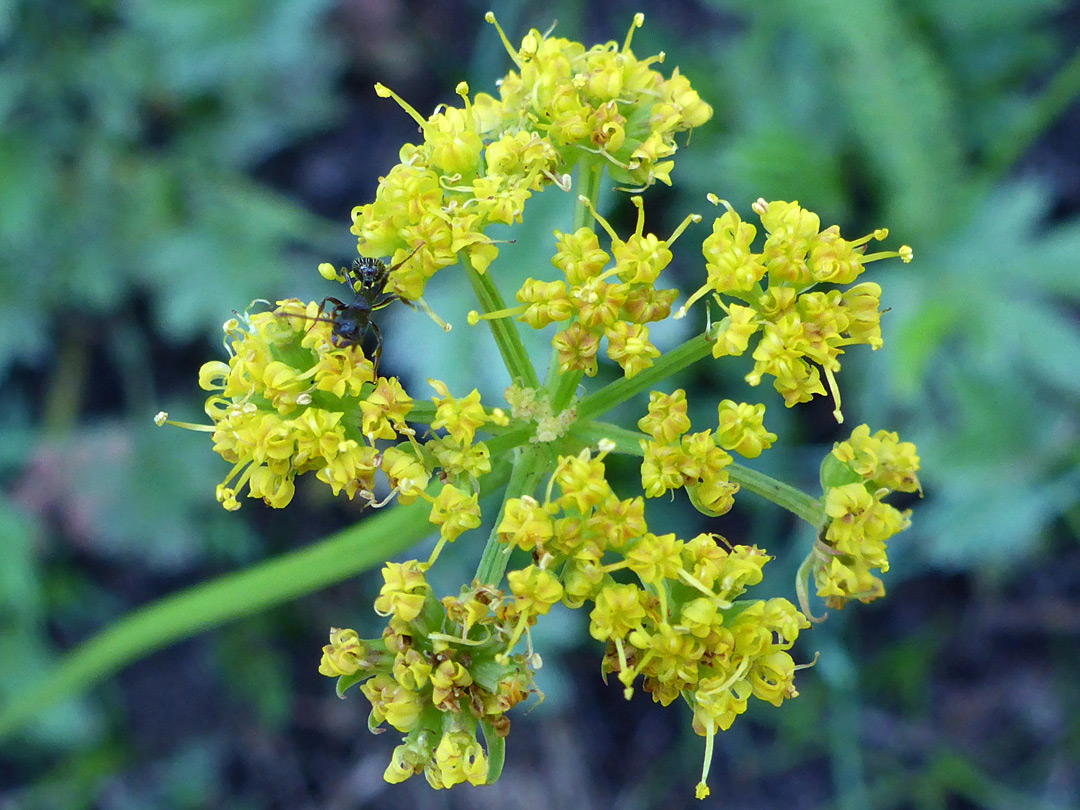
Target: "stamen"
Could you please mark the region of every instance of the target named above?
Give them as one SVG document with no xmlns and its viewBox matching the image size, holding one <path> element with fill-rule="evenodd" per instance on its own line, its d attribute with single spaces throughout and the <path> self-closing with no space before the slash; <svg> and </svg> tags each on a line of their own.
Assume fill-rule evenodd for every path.
<svg viewBox="0 0 1080 810">
<path fill-rule="evenodd" d="M 415 300 L 414 303 L 438 325 L 445 332 L 450 332 L 452 329 L 452 325 L 446 322 L 432 310 L 422 297 Z"/>
<path fill-rule="evenodd" d="M 433 632 L 428 634 L 427 638 L 433 641 L 448 641 L 464 645 L 476 647 L 485 644 L 491 637 L 491 632 L 486 633 L 483 638 L 475 640 L 470 639 L 466 636 L 469 628 L 464 627 L 461 636 Z M 421 570 L 427 571 L 430 566 L 420 565 Z"/>
<path fill-rule="evenodd" d="M 634 235 L 640 237 L 643 235 L 644 221 L 644 212 L 643 201 L 641 197 L 636 195 L 631 198 L 632 203 L 638 210 L 636 225 Z"/>
<path fill-rule="evenodd" d="M 488 11 L 484 18 L 487 23 L 491 24 L 495 27 L 504 46 L 513 62 L 520 68 L 521 64 L 518 52 L 514 49 L 492 11 Z"/>
<path fill-rule="evenodd" d="M 609 235 L 612 240 L 619 241 L 619 237 L 607 221 L 600 215 L 596 211 L 588 197 L 579 194 L 578 201 L 585 205 L 594 218 L 604 229 Z"/>
<path fill-rule="evenodd" d="M 640 12 L 635 14 L 623 45 L 621 52 L 625 54 L 630 52 L 631 42 L 636 29 L 642 27 L 644 20 L 644 14 Z"/>
<path fill-rule="evenodd" d="M 710 192 L 706 195 L 706 199 L 715 206 L 718 205 L 722 205 L 730 212 L 735 213 L 733 207 L 727 200 L 720 198 L 715 194 Z M 760 198 L 758 202 L 763 202 Z M 754 210 L 757 211 L 756 207 Z"/>
<path fill-rule="evenodd" d="M 827 612 L 821 616 L 815 616 L 810 606 L 808 585 L 815 565 L 821 557 L 817 547 L 821 544 L 819 539 L 801 564 L 796 575 L 796 592 L 801 611 L 811 623 L 817 624 L 825 620 L 828 614 Z"/>
<path fill-rule="evenodd" d="M 878 229 L 873 232 L 848 243 L 853 248 L 857 248 L 868 243 L 870 240 L 874 239 L 880 241 L 888 235 L 888 229 Z"/>
<path fill-rule="evenodd" d="M 424 566 L 423 565 L 423 570 L 428 570 L 437 560 L 441 552 L 441 551 L 448 541 L 446 537 L 440 535 L 440 538 Z"/>
<path fill-rule="evenodd" d="M 162 411 L 154 416 L 155 424 L 159 426 L 169 425 L 195 431 L 212 433 L 217 429 L 216 426 L 199 424 L 172 420 L 169 420 L 167 412 Z"/>
<path fill-rule="evenodd" d="M 689 308 L 698 300 L 712 289 L 706 284 L 696 291 L 677 311 L 673 318 L 677 320 L 684 318 Z"/>
<path fill-rule="evenodd" d="M 645 191 L 650 187 L 647 183 L 639 187 L 626 187 L 618 186 L 614 187 L 614 190 L 631 194 L 638 194 Z M 631 167 L 635 171 L 638 167 L 639 164 Z"/>
<path fill-rule="evenodd" d="M 332 264 L 328 262 L 323 262 L 318 265 L 318 272 L 326 280 L 344 283 L 345 279 L 341 271 Z"/>
<path fill-rule="evenodd" d="M 469 312 L 467 316 L 467 321 L 471 326 L 475 326 L 482 320 L 495 320 L 509 317 L 513 317 L 524 313 L 532 304 L 522 304 L 517 306 L 482 314 L 475 310 Z"/>
<path fill-rule="evenodd" d="M 428 122 L 410 105 L 394 92 L 381 83 L 375 83 L 376 94 L 383 98 L 391 98 L 397 102 L 401 108 L 409 114 L 419 125 L 422 129 L 425 128 Z"/>
<path fill-rule="evenodd" d="M 908 245 L 903 245 L 898 251 L 883 251 L 864 256 L 861 261 L 864 265 L 870 262 L 891 258 L 899 258 L 905 263 L 910 263 L 913 257 L 912 249 Z"/>
<path fill-rule="evenodd" d="M 820 652 L 816 651 L 813 659 L 810 663 L 795 665 L 792 671 L 799 671 L 799 670 L 811 668 L 816 665 L 818 661 L 820 656 Z"/>
<path fill-rule="evenodd" d="M 398 488 L 394 487 L 384 499 L 380 501 L 377 500 L 373 492 L 365 490 L 359 490 L 357 493 L 360 497 L 367 501 L 369 506 L 373 508 L 381 508 L 391 501 L 399 492 Z"/>
<path fill-rule="evenodd" d="M 573 460 L 573 456 L 567 456 L 558 464 L 548 480 L 545 495 L 545 505 L 551 503 L 551 498 L 554 484 L 564 468 Z"/>
<path fill-rule="evenodd" d="M 702 219 L 701 215 L 696 214 L 689 214 L 675 230 L 666 242 L 669 248 L 685 230 L 691 223 L 698 224 Z"/>
<path fill-rule="evenodd" d="M 523 611 L 520 616 L 510 638 L 507 643 L 505 656 L 508 661 L 509 655 L 521 638 L 528 626 L 528 622 L 532 615 L 527 611 Z"/>
<path fill-rule="evenodd" d="M 620 672 L 627 670 L 627 662 L 622 638 L 616 637 L 614 640 L 618 655 L 620 667 Z"/>
<path fill-rule="evenodd" d="M 470 115 L 471 112 L 471 102 L 469 98 L 469 87 L 466 81 L 460 81 L 454 91 L 463 99 L 465 107 L 465 112 Z"/>
<path fill-rule="evenodd" d="M 699 800 L 703 800 L 710 795 L 710 791 L 707 785 L 707 779 L 711 766 L 714 748 L 714 742 L 716 731 L 714 720 L 710 717 L 707 721 L 706 730 L 706 744 L 701 779 L 695 790 L 695 797 Z"/>
<path fill-rule="evenodd" d="M 679 578 L 706 596 L 716 600 L 717 595 L 690 573 L 681 567 L 678 573 Z"/>
<path fill-rule="evenodd" d="M 544 170 L 543 174 L 557 186 L 561 190 L 568 193 L 572 187 L 572 177 L 568 172 L 560 175 Z"/>
</svg>

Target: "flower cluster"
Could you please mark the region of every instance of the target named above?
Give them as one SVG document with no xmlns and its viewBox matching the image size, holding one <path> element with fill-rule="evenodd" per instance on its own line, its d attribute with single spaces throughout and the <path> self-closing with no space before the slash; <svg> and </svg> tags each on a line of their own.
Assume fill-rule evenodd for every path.
<svg viewBox="0 0 1080 810">
<path fill-rule="evenodd" d="M 596 358 L 603 338 L 607 338 L 607 357 L 618 363 L 627 379 L 650 367 L 660 353 L 650 340 L 647 324 L 667 318 L 679 293 L 678 289 L 657 289 L 654 283 L 673 257 L 670 247 L 691 222 L 700 221 L 699 215 L 688 215 L 669 238 L 663 241 L 651 233 L 644 234 L 644 211 L 641 197 L 631 197 L 639 212 L 635 232 L 624 242 L 604 218 L 592 210 L 593 218 L 609 233 L 615 266 L 606 268 L 611 256 L 601 248 L 596 233 L 587 226 L 570 235 L 555 231 L 558 248 L 551 263 L 565 275 L 565 280 L 545 281 L 527 278 L 516 294 L 520 306 L 480 315 L 477 311 L 470 314 L 470 323 L 512 316 L 538 330 L 553 323 L 570 321 L 569 325 L 551 338 L 560 373 L 575 372 L 593 377 L 599 371 Z"/>
<path fill-rule="evenodd" d="M 335 492 L 373 498 L 376 471 L 383 468 L 394 485 L 403 480 L 384 461 L 407 452 L 393 447 L 382 452 L 375 448 L 375 439 L 411 438 L 413 430 L 405 423 L 414 403 L 396 378 L 376 377 L 373 366 L 359 345 L 336 345 L 331 324 L 321 317 L 319 305 L 291 299 L 278 302 L 277 310 L 247 314 L 224 323 L 229 360 L 207 362 L 200 370 L 200 387 L 215 393 L 207 399 L 205 410 L 213 422 L 214 450 L 235 466 L 217 489 L 217 498 L 227 510 L 239 509 L 237 495 L 247 484 L 249 497 L 262 498 L 270 507 L 285 507 L 295 495 L 295 476 L 312 471 Z"/>
<path fill-rule="evenodd" d="M 417 122 L 425 136 L 421 144 L 402 147 L 399 164 L 381 179 L 374 202 L 354 208 L 352 229 L 362 256 L 393 256 L 396 263 L 421 243 L 425 245 L 416 258 L 391 274 L 390 291 L 408 299 L 420 299 L 428 279 L 441 268 L 458 263 L 461 253 L 476 271 L 483 273 L 498 254 L 498 246 L 483 234 L 491 224 L 520 222 L 525 201 L 552 183 L 568 189 L 568 172 L 585 156 L 598 156 L 616 178 L 644 188 L 659 180 L 670 184 L 676 133 L 704 124 L 713 113 L 676 69 L 667 80 L 651 67 L 661 56 L 640 60 L 630 51 L 631 35 L 621 47 L 612 42 L 585 50 L 582 44 L 530 31 L 515 49 L 498 29 L 517 69 L 500 80 L 500 98 L 481 93 L 471 100 L 464 82 L 458 88 L 463 107 L 443 106 L 427 119 L 381 84 L 375 87 L 381 96 L 394 98 Z M 636 16 L 631 32 L 642 24 L 643 15 Z"/>
<path fill-rule="evenodd" d="M 841 238 L 837 225 L 821 230 L 818 216 L 793 202 L 758 200 L 753 206 L 767 234 L 761 253 L 751 250 L 758 229 L 742 220 L 728 203 L 709 195 L 714 204 L 722 202 L 728 211 L 714 221 L 712 234 L 702 243 L 708 279 L 680 311 L 681 315 L 695 300 L 711 292 L 726 315 L 716 330 L 713 357 L 741 355 L 748 350 L 750 338 L 761 332 L 752 355 L 756 365 L 746 378 L 751 385 L 759 385 L 764 375 L 774 376 L 774 386 L 789 407 L 826 393 L 817 367 L 821 367 L 836 402 L 835 417 L 841 422 L 840 395 L 835 378 L 846 345 L 866 344 L 877 350 L 882 344 L 880 325 L 880 286 L 868 281 L 843 291 L 819 289 L 822 284 L 843 285 L 853 284 L 869 262 L 894 257 L 910 262 L 912 249 L 863 255 L 864 246 L 872 239 L 882 240 L 889 234 L 885 228 L 851 242 Z M 738 301 L 728 303 L 721 295 Z"/>
<path fill-rule="evenodd" d="M 887 571 L 889 566 L 886 541 L 910 525 L 910 510 L 901 511 L 882 501 L 891 491 L 916 492 L 921 488 L 917 476 L 920 461 L 913 443 L 900 441 L 896 433 L 883 430 L 871 435 L 868 425 L 859 425 L 846 442 L 837 443 L 822 465 L 825 510 L 827 518 L 810 558 L 818 595 L 826 600 L 827 605 L 841 608 L 851 599 L 869 602 L 884 595 L 884 584 L 871 570 Z"/>
<path fill-rule="evenodd" d="M 645 15 L 638 13 L 623 44 L 610 42 L 587 49 L 568 39 L 551 37 L 534 29 L 524 37 L 520 48 L 515 50 L 500 29 L 500 34 L 518 69 L 500 81 L 501 106 L 507 117 L 516 116 L 520 125 L 532 126 L 545 133 L 570 165 L 578 159 L 577 149 L 602 155 L 614 180 L 645 188 L 657 180 L 670 185 L 671 157 L 676 151 L 674 134 L 706 123 L 713 116 L 711 107 L 703 102 L 677 67 L 668 80 L 650 66 L 663 61 L 663 54 L 640 60 L 630 50 L 634 30 L 642 25 Z"/>
<path fill-rule="evenodd" d="M 571 609 L 591 603 L 590 634 L 607 645 L 604 671 L 616 673 L 629 698 L 639 676 L 644 690 L 665 706 L 682 695 L 694 710 L 694 730 L 711 740 L 717 730 L 727 730 L 752 696 L 776 705 L 797 694 L 792 680 L 796 667 L 788 651 L 808 621 L 787 599 L 735 601 L 760 580 L 768 555 L 758 547 L 731 546 L 719 535 L 701 534 L 685 542 L 671 533 L 658 535 L 648 530 L 642 497 L 621 499 L 613 493 L 605 475 L 604 455 L 585 450 L 578 455 L 560 457 L 543 502 L 529 496 L 509 499 L 497 530 L 499 541 L 529 552 L 535 564 L 526 570 L 546 599 L 559 599 Z M 650 421 L 659 422 L 659 408 L 650 407 Z M 616 579 L 621 573 L 633 574 L 634 582 Z M 656 424 L 656 435 L 663 435 L 665 426 Z"/>
<path fill-rule="evenodd" d="M 362 640 L 354 630 L 333 629 L 318 670 L 324 675 L 338 678 L 339 695 L 357 683 L 371 705 L 368 726 L 374 732 L 385 722 L 405 735 L 385 772 L 385 780 L 395 784 L 422 772 L 433 788 L 446 788 L 466 782 L 479 786 L 499 776 L 477 735 L 482 732 L 489 749 L 510 733 L 507 711 L 534 693 L 532 656 L 508 654 L 519 639 L 522 627 L 548 609 L 539 602 L 475 584 L 457 596 L 436 600 L 423 572 L 426 567 L 413 561 L 402 564 L 388 563 L 383 570 L 384 584 L 374 607 L 389 620 L 381 639 Z"/>
<path fill-rule="evenodd" d="M 709 429 L 692 431 L 686 390 L 654 391 L 658 382 L 706 358 L 753 354 L 752 386 L 769 376 L 789 407 L 831 390 L 840 421 L 839 360 L 848 345 L 881 346 L 879 285 L 857 281 L 868 263 L 888 257 L 911 258 L 910 248 L 865 255 L 865 245 L 885 229 L 850 242 L 796 203 L 757 201 L 764 239 L 728 205 L 702 243 L 706 280 L 677 313 L 710 294 L 726 317 L 663 355 L 650 340 L 649 325 L 669 317 L 679 291 L 657 287 L 675 243 L 700 216 L 688 215 L 665 240 L 645 231 L 644 202 L 636 195 L 637 227 L 624 239 L 595 209 L 602 174 L 638 188 L 669 181 L 676 134 L 706 122 L 712 112 L 676 69 L 667 79 L 653 68 L 663 56 L 640 60 L 629 50 L 638 15 L 625 42 L 591 47 L 531 30 L 515 49 L 498 29 L 514 63 L 495 97 L 458 86 L 462 107 L 442 106 L 426 118 L 380 84 L 419 124 L 423 142 L 405 145 L 372 202 L 354 208 L 352 229 L 363 257 L 394 257 L 371 281 L 322 264 L 320 274 L 350 285 L 361 304 L 358 317 L 294 300 L 225 323 L 230 361 L 206 363 L 200 374 L 216 450 L 235 467 L 218 488 L 218 501 L 235 510 L 241 490 L 277 508 L 292 500 L 296 475 L 312 471 L 334 491 L 380 506 L 395 497 L 411 536 L 439 535 L 429 559 L 387 564 L 375 610 L 388 621 L 381 638 L 362 640 L 354 630 L 332 628 L 318 671 L 337 680 L 339 695 L 356 684 L 371 705 L 370 730 L 387 724 L 405 735 L 384 775 L 392 783 L 423 773 L 433 787 L 491 783 L 500 773 L 509 709 L 537 693 L 531 628 L 556 605 L 589 611 L 589 632 L 605 646 L 603 673 L 615 675 L 628 699 L 638 686 L 665 706 L 681 697 L 693 712 L 693 729 L 708 741 L 698 796 L 703 798 L 715 734 L 730 727 L 752 697 L 778 706 L 795 695 L 793 645 L 812 620 L 808 584 L 831 606 L 882 596 L 887 540 L 909 525 L 909 514 L 883 502 L 892 491 L 919 492 L 916 448 L 893 434 L 860 426 L 822 464 L 820 499 L 735 462 L 733 454 L 755 460 L 778 440 L 764 425 L 765 405 L 721 399 Z M 426 283 L 440 267 L 465 262 L 480 308 L 468 321 L 487 320 L 510 377 L 503 408 L 486 408 L 477 389 L 458 397 L 440 379 L 428 379 L 435 396 L 416 402 L 342 334 L 372 325 L 371 314 L 398 299 L 421 304 Z M 741 490 L 769 499 L 813 525 L 818 533 L 796 584 L 801 610 L 784 598 L 753 598 L 770 556 L 756 545 L 732 544 L 719 534 L 665 532 L 645 510 L 656 497 L 684 498 L 711 519 L 728 513 Z M 551 185 L 579 191 L 571 232 L 555 231 L 554 278 L 528 277 L 508 308 L 489 267 L 499 253 L 487 226 L 519 222 L 529 196 Z M 506 485 L 475 579 L 454 597 L 436 598 L 426 576 L 445 546 L 482 524 L 480 496 Z M 547 379 L 542 383 L 518 331 L 518 322 L 539 330 L 556 324 Z M 608 478 L 606 458 L 616 452 L 640 459 L 640 493 L 617 495 Z M 646 391 L 650 402 L 635 431 L 599 419 Z M 604 342 L 608 358 L 621 367 L 622 377 L 578 399 L 583 376 L 595 376 Z M 376 545 L 385 524 L 373 523 L 369 536 Z"/>
<path fill-rule="evenodd" d="M 644 457 L 641 467 L 641 482 L 647 497 L 658 497 L 671 490 L 685 487 L 692 503 L 699 511 L 711 516 L 719 516 L 731 510 L 740 485 L 730 482 L 726 467 L 733 461 L 728 451 L 735 451 L 747 457 L 755 458 L 776 440 L 776 435 L 767 431 L 763 426 L 764 406 L 724 400 L 718 406 L 718 430 L 691 433 L 685 391 L 679 389 L 668 395 L 654 391 L 650 393 L 648 415 L 639 420 L 638 427 L 652 438 L 639 440 Z"/>
<path fill-rule="evenodd" d="M 485 410 L 475 389 L 463 399 L 454 398 L 443 381 L 429 380 L 436 392 L 430 437 L 421 444 L 406 420 L 417 406 L 395 377 L 376 376 L 372 362 L 357 344 L 337 345 L 332 320 L 322 317 L 319 305 L 291 299 L 278 302 L 276 310 L 247 314 L 224 323 L 230 362 L 210 361 L 200 369 L 200 386 L 213 393 L 204 406 L 214 425 L 171 424 L 213 432 L 214 450 L 235 466 L 217 488 L 217 499 L 229 511 L 241 507 L 236 495 L 247 485 L 248 495 L 278 509 L 288 505 L 295 493 L 295 476 L 312 471 L 338 495 L 359 496 L 371 505 L 383 506 L 375 497 L 376 475 L 381 469 L 392 495 L 406 506 L 421 497 L 432 504 L 430 521 L 439 527 L 443 541 L 450 541 L 481 522 L 477 491 L 480 478 L 491 470 L 490 454 L 485 442 L 475 440 L 476 429 L 490 424 L 505 426 L 509 418 L 501 409 Z M 437 497 L 426 491 L 436 471 L 444 483 Z M 164 413 L 158 415 L 159 425 L 169 421 Z M 445 427 L 445 436 L 433 433 Z"/>
</svg>

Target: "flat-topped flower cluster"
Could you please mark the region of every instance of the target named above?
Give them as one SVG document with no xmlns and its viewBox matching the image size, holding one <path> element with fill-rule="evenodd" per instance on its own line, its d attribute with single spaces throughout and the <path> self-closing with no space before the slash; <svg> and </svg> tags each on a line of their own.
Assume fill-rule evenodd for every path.
<svg viewBox="0 0 1080 810">
<path fill-rule="evenodd" d="M 394 783 L 422 773 L 433 787 L 490 783 L 500 772 L 510 709 L 538 692 L 531 628 L 556 605 L 589 611 L 589 632 L 606 646 L 601 669 L 616 676 L 629 699 L 637 685 L 665 706 L 681 697 L 693 711 L 692 728 L 708 741 L 698 796 L 704 798 L 713 742 L 755 698 L 777 706 L 796 696 L 794 644 L 812 621 L 808 586 L 834 608 L 883 596 L 887 540 L 910 524 L 910 514 L 884 502 L 891 492 L 919 492 L 917 451 L 894 434 L 860 425 L 825 458 L 820 498 L 809 495 L 734 461 L 757 458 L 779 439 L 767 429 L 765 404 L 714 400 L 716 421 L 693 431 L 686 391 L 657 384 L 696 362 L 751 353 L 750 384 L 769 376 L 787 407 L 830 393 L 842 422 L 837 374 L 848 346 L 882 346 L 879 285 L 859 280 L 870 261 L 911 258 L 911 248 L 865 254 L 867 242 L 887 238 L 884 228 L 850 242 L 796 202 L 758 200 L 751 206 L 761 222 L 764 238 L 727 203 L 694 254 L 706 280 L 672 315 L 680 290 L 662 283 L 676 244 L 702 217 L 688 214 L 667 239 L 645 231 L 644 200 L 635 194 L 636 226 L 624 239 L 595 208 L 602 174 L 637 190 L 671 179 L 676 134 L 707 123 L 712 112 L 676 68 L 666 79 L 657 69 L 664 55 L 639 60 L 630 49 L 639 14 L 624 42 L 591 47 L 531 30 L 515 49 L 499 29 L 514 65 L 493 96 L 458 87 L 462 107 L 441 106 L 427 119 L 380 84 L 421 126 L 423 142 L 402 146 L 399 163 L 382 178 L 374 201 L 354 208 L 352 229 L 363 257 L 393 256 L 384 298 L 419 303 L 433 273 L 457 263 L 478 296 L 469 324 L 487 323 L 508 369 L 505 409 L 484 404 L 477 390 L 457 395 L 440 379 L 427 380 L 436 395 L 415 401 L 396 377 L 380 375 L 358 339 L 343 339 L 334 312 L 292 299 L 225 323 L 229 360 L 206 363 L 200 375 L 216 451 L 234 466 L 216 493 L 224 508 L 237 509 L 242 491 L 278 509 L 289 503 L 303 474 L 376 508 L 394 503 L 440 536 L 428 559 L 386 564 L 375 610 L 388 621 L 381 638 L 361 639 L 353 629 L 332 629 L 319 671 L 338 680 L 339 694 L 356 685 L 371 704 L 370 729 L 388 724 L 404 735 L 384 776 Z M 771 556 L 761 547 L 732 543 L 714 530 L 683 537 L 658 527 L 648 508 L 649 499 L 682 497 L 708 519 L 724 516 L 744 489 L 771 500 L 814 525 L 816 535 L 796 587 L 799 602 L 753 596 Z M 508 308 L 498 287 L 498 245 L 484 234 L 490 224 L 520 222 L 529 197 L 548 188 L 578 192 L 573 228 L 554 232 L 550 272 L 525 279 Z M 426 576 L 447 545 L 486 519 L 492 529 L 475 578 L 456 595 L 437 598 Z M 707 295 L 725 316 L 665 355 L 651 342 L 648 324 L 685 314 Z M 550 370 L 542 383 L 518 334 L 518 325 L 552 331 Z M 640 491 L 621 492 L 606 467 L 613 453 L 639 459 Z M 613 407 L 648 393 L 631 428 L 600 421 Z M 616 380 L 581 396 L 581 379 L 597 375 L 605 355 L 621 372 Z M 481 496 L 502 492 L 497 512 L 481 506 Z M 348 283 L 348 276 L 325 264 L 323 275 Z"/>
</svg>

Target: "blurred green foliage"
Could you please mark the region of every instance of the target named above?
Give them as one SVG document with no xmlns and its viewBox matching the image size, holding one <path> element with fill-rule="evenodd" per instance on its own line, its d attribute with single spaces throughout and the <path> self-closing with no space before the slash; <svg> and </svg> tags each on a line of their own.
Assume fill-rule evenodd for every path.
<svg viewBox="0 0 1080 810">
<path fill-rule="evenodd" d="M 35 2 L 9 3 L 0 35 L 4 57 L 0 87 L 0 176 L 7 192 L 0 197 L 0 299 L 5 327 L 0 338 L 0 370 L 18 359 L 40 358 L 49 350 L 48 335 L 64 325 L 64 316 L 113 317 L 137 292 L 150 296 L 156 326 L 164 337 L 190 340 L 220 322 L 222 301 L 244 302 L 281 286 L 284 274 L 283 250 L 292 244 L 307 244 L 325 235 L 327 226 L 249 178 L 252 168 L 285 145 L 329 121 L 333 110 L 332 84 L 341 60 L 320 28 L 330 3 L 185 0 L 173 3 Z"/>
<path fill-rule="evenodd" d="M 342 48 L 325 34 L 330 2 L 129 2 L 27 0 L 0 4 L 0 445 L 0 699 L 7 701 L 38 678 L 54 661 L 53 638 L 72 645 L 127 608 L 131 596 L 112 593 L 78 567 L 81 562 L 168 578 L 251 560 L 260 547 L 247 523 L 228 520 L 206 497 L 220 463 L 188 435 L 156 429 L 149 420 L 175 385 L 174 359 L 159 346 L 208 345 L 231 309 L 284 290 L 298 250 L 348 244 L 337 227 L 251 178 L 256 167 L 295 141 L 332 124 L 342 107 L 336 84 L 343 68 Z M 99 705 L 67 701 L 36 723 L 28 737 L 43 746 L 82 752 L 72 765 L 21 796 L 19 806 L 78 806 L 123 755 L 85 747 L 106 731 Z M 197 392 L 186 380 L 175 406 L 193 415 L 201 409 Z M 83 788 L 73 775 L 85 766 Z"/>
<path fill-rule="evenodd" d="M 884 288 L 886 349 L 871 358 L 854 353 L 843 377 L 855 403 L 849 418 L 896 430 L 919 446 L 929 498 L 915 520 L 919 565 L 900 567 L 910 575 L 927 565 L 974 570 L 998 570 L 1033 550 L 1054 520 L 1080 508 L 1080 218 L 1053 223 L 1049 209 L 1055 194 L 1049 178 L 1006 181 L 1001 158 L 1037 144 L 1031 121 L 1052 121 L 1080 88 L 1077 61 L 1057 23 L 1058 2 L 898 3 L 881 0 L 785 0 L 770 4 L 714 0 L 713 7 L 734 14 L 746 29 L 723 46 L 700 51 L 693 69 L 723 78 L 701 94 L 717 106 L 718 128 L 703 128 L 680 167 L 679 183 L 693 185 L 693 198 L 714 190 L 743 208 L 755 197 L 797 199 L 854 234 L 887 224 L 895 239 L 914 246 L 913 264 L 870 274 Z M 1057 71 L 1072 81 L 1069 94 L 1048 79 Z"/>
<path fill-rule="evenodd" d="M 148 420 L 160 406 L 191 416 L 202 408 L 194 381 L 169 377 L 178 349 L 207 351 L 229 309 L 292 290 L 289 267 L 310 267 L 350 241 L 341 223 L 327 223 L 252 177 L 262 162 L 335 125 L 345 100 L 337 86 L 357 55 L 328 32 L 341 5 L 325 0 L 126 2 L 116 0 L 14 0 L 0 4 L 0 478 L 0 701 L 47 669 L 55 639 L 71 645 L 130 606 L 79 562 L 170 578 L 231 568 L 266 552 L 251 519 L 221 513 L 211 496 L 222 465 L 196 436 L 153 430 Z M 1080 218 L 1052 214 L 1056 179 L 1018 169 L 1077 91 L 1076 8 L 1055 0 L 775 0 L 706 0 L 702 8 L 650 9 L 634 50 L 667 53 L 717 111 L 679 155 L 673 191 L 646 205 L 649 229 L 664 235 L 711 190 L 745 213 L 754 198 L 796 199 L 853 235 L 887 224 L 892 244 L 912 244 L 915 263 L 868 275 L 886 290 L 885 350 L 846 357 L 842 383 L 849 421 L 897 430 L 921 449 L 927 498 L 917 505 L 913 529 L 895 544 L 891 591 L 936 568 L 1002 584 L 1052 560 L 1053 537 L 1076 533 L 1080 516 Z M 944 623 L 877 651 L 854 636 L 859 625 L 847 615 L 819 634 L 824 665 L 792 707 L 754 719 L 783 733 L 769 766 L 740 760 L 754 743 L 738 725 L 726 743 L 735 764 L 764 771 L 827 756 L 835 789 L 829 807 L 945 807 L 949 795 L 978 807 L 1037 806 L 1000 785 L 940 741 L 911 784 L 910 749 L 859 756 L 863 707 L 895 704 L 900 715 L 931 723 L 934 661 L 949 637 Z M 96 701 L 61 706 L 34 726 L 33 743 L 73 751 L 74 758 L 6 798 L 28 808 L 93 806 L 99 782 L 134 756 L 107 729 L 124 726 Z M 445 367 L 452 390 L 499 390 L 486 334 L 463 326 L 469 296 L 451 282 L 428 297 L 456 328 L 453 341 L 410 311 L 389 311 L 387 362 L 421 384 L 433 366 Z M 275 636 L 307 638 L 293 628 L 247 623 L 220 636 L 212 654 L 225 672 L 249 664 L 235 684 L 273 734 L 288 720 L 294 685 L 288 658 L 272 647 Z M 195 735 L 131 780 L 128 806 L 195 807 L 229 796 L 217 760 L 221 739 Z M 602 38 L 622 39 L 631 13 L 566 2 L 492 4 L 511 33 L 558 18 L 562 35 L 581 37 L 583 21 L 600 19 Z M 529 253 L 566 220 L 564 201 L 548 193 L 503 248 L 507 266 L 524 276 L 548 262 Z M 470 10 L 477 35 L 472 90 L 486 90 L 506 61 L 478 8 Z M 813 482 L 824 446 L 801 452 L 787 445 L 768 472 Z M 791 436 L 815 434 L 763 389 L 773 429 Z M 1055 756 L 1049 749 L 1030 755 L 1013 789 L 1033 792 Z M 785 528 L 774 516 L 751 511 L 748 533 L 764 545 Z M 1067 716 L 1079 697 L 1063 686 L 1055 710 Z M 676 251 L 675 273 L 698 273 L 689 254 Z M 827 711 L 831 748 L 823 755 L 817 725 Z M 1075 661 L 1065 661 L 1057 677 L 1075 680 Z M 356 167 L 371 178 L 387 166 Z"/>
</svg>

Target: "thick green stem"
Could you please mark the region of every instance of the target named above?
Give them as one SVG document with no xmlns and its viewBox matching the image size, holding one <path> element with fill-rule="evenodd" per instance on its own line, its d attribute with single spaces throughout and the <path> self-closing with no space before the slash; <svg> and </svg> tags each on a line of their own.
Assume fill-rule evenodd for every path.
<svg viewBox="0 0 1080 810">
<path fill-rule="evenodd" d="M 494 338 L 512 379 L 521 381 L 526 387 L 539 388 L 540 382 L 522 341 L 513 318 L 502 317 L 488 320 Z M 490 276 L 478 272 L 465 260 L 468 276 L 484 313 L 493 313 L 506 308 L 502 297 Z"/>
<path fill-rule="evenodd" d="M 0 709 L 0 740 L 10 736 L 30 722 L 40 711 L 66 697 L 83 693 L 125 666 L 176 641 L 319 590 L 368 570 L 412 546 L 435 529 L 428 521 L 429 505 L 423 500 L 408 506 L 397 505 L 311 546 L 176 593 L 131 612 L 65 656 L 37 684 Z M 506 482 L 508 468 L 504 464 L 482 479 L 482 489 L 491 492 Z"/>
<path fill-rule="evenodd" d="M 815 527 L 820 527 L 825 517 L 821 502 L 803 491 L 762 473 L 736 463 L 726 466 L 731 481 L 795 514 Z M 586 445 L 595 445 L 601 438 L 614 442 L 617 452 L 638 456 L 644 456 L 640 441 L 649 438 L 646 434 L 612 424 L 600 422 L 576 423 L 571 430 L 571 435 Z"/>
<path fill-rule="evenodd" d="M 712 347 L 712 342 L 706 334 L 702 333 L 662 356 L 650 367 L 630 378 L 623 378 L 611 383 L 581 401 L 577 408 L 577 416 L 579 420 L 586 421 L 601 415 L 625 401 L 710 354 Z"/>
<path fill-rule="evenodd" d="M 508 500 L 534 493 L 541 480 L 549 473 L 549 464 L 545 450 L 537 445 L 526 445 L 516 449 L 513 467 L 503 500 L 477 569 L 476 578 L 483 583 L 497 586 L 503 576 L 513 548 L 499 541 L 498 536 L 498 527 L 502 522 Z"/>
</svg>

